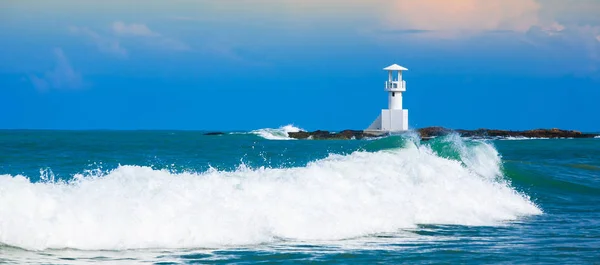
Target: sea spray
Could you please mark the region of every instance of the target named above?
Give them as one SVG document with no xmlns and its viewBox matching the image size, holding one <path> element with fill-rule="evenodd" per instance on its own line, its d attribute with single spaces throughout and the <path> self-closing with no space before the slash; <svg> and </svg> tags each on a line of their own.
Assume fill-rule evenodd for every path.
<svg viewBox="0 0 600 265">
<path fill-rule="evenodd" d="M 543 137 L 500 137 L 502 138 L 498 138 L 498 140 L 546 140 L 551 138 Z"/>
<path fill-rule="evenodd" d="M 293 132 L 298 132 L 302 130 L 302 129 L 294 126 L 290 124 L 276 129 L 268 128 L 260 129 L 252 131 L 249 133 L 255 134 L 266 139 L 271 140 L 292 140 L 294 139 L 289 137 L 288 133 Z"/>
<path fill-rule="evenodd" d="M 516 191 L 501 178 L 498 152 L 489 144 L 481 141 L 474 145 L 456 142 L 461 160 L 449 159 L 438 155 L 433 148 L 410 141 L 401 148 L 372 152 L 361 151 L 346 155 L 333 154 L 326 158 L 314 161 L 303 167 L 285 168 L 249 168 L 242 164 L 236 171 L 221 171 L 214 169 L 199 173 L 176 173 L 139 166 L 121 166 L 111 171 L 89 176 L 76 175 L 71 183 L 43 182 L 32 183 L 27 177 L 0 175 L 0 243 L 28 249 L 66 248 L 85 249 L 190 248 L 263 243 L 278 240 L 335 240 L 396 231 L 422 224 L 495 225 L 529 215 L 541 214 L 541 210 L 524 195 Z"/>
<path fill-rule="evenodd" d="M 502 163 L 500 154 L 489 141 L 464 139 L 459 136 L 456 132 L 436 139 L 446 146 L 446 151 L 455 152 L 455 159 L 461 161 L 465 166 L 468 169 L 484 178 L 490 177 L 499 181 L 503 181 L 502 170 Z"/>
</svg>

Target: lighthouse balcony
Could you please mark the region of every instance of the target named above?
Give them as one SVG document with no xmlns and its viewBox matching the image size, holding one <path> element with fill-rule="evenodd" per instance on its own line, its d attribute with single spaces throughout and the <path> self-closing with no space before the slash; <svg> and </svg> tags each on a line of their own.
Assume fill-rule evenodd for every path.
<svg viewBox="0 0 600 265">
<path fill-rule="evenodd" d="M 406 89 L 406 84 L 404 80 L 400 80 L 402 81 L 386 81 L 385 84 L 385 90 L 388 91 L 405 91 Z"/>
</svg>

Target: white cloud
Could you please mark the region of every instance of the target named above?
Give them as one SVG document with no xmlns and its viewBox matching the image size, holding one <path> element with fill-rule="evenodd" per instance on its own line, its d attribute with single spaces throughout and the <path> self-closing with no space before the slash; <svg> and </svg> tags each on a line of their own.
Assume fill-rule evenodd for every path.
<svg viewBox="0 0 600 265">
<path fill-rule="evenodd" d="M 112 28 L 113 32 L 119 35 L 132 36 L 153 37 L 157 37 L 161 36 L 161 35 L 149 29 L 146 25 L 133 23 L 131 24 L 126 24 L 120 21 L 113 22 Z"/>
<path fill-rule="evenodd" d="M 559 23 L 555 22 L 552 23 L 552 24 L 548 26 L 542 27 L 542 31 L 543 31 L 550 36 L 553 36 L 559 34 L 565 30 L 566 28 L 565 26 Z"/>
<path fill-rule="evenodd" d="M 91 40 L 100 51 L 114 55 L 118 57 L 124 58 L 128 56 L 129 52 L 123 45 L 124 42 L 130 48 L 131 44 L 139 44 L 164 50 L 183 51 L 192 49 L 185 43 L 176 39 L 164 36 L 157 32 L 153 31 L 145 25 L 137 23 L 127 24 L 120 21 L 113 22 L 110 29 L 113 34 L 101 34 L 93 30 L 86 27 L 80 27 L 72 26 L 68 29 L 73 33 L 82 35 Z"/>
<path fill-rule="evenodd" d="M 571 24 L 569 25 L 563 25 L 555 22 L 553 25 L 545 27 L 534 27 L 528 31 L 525 37 L 526 42 L 533 45 L 540 50 L 546 51 L 549 57 L 560 58 L 562 63 L 560 70 L 567 69 L 572 72 L 580 74 L 585 74 L 593 72 L 597 72 L 600 68 L 600 41 L 598 40 L 600 35 L 600 26 L 582 25 Z"/>
<path fill-rule="evenodd" d="M 103 36 L 92 30 L 88 28 L 82 27 L 75 27 L 73 26 L 69 28 L 72 33 L 81 34 L 89 38 L 97 47 L 100 51 L 112 54 L 119 57 L 127 57 L 128 53 L 126 49 L 122 47 L 120 43 L 117 39 L 109 37 Z"/>
<path fill-rule="evenodd" d="M 45 73 L 43 76 L 39 77 L 35 75 L 30 75 L 30 80 L 35 88 L 41 91 L 52 89 L 57 89 L 70 90 L 79 89 L 84 87 L 84 83 L 80 74 L 74 70 L 62 49 L 56 48 L 54 51 L 56 61 L 56 65 L 54 69 Z"/>
<path fill-rule="evenodd" d="M 153 31 L 147 26 L 143 24 L 135 23 L 127 24 L 121 21 L 117 21 L 112 24 L 112 29 L 115 34 L 119 36 L 125 36 L 137 38 L 142 41 L 147 45 L 157 47 L 163 49 L 181 51 L 190 50 L 190 47 L 185 43 L 181 41 L 168 37 L 164 36 L 157 32 Z"/>
</svg>

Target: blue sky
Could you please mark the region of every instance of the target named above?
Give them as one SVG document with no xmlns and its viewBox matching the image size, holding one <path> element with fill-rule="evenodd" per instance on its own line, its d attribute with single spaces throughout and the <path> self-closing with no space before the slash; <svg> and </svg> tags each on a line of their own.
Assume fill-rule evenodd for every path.
<svg viewBox="0 0 600 265">
<path fill-rule="evenodd" d="M 480 128 L 523 129 L 556 127 L 586 131 L 600 131 L 600 11 L 600 1 L 590 0 L 565 1 L 561 0 L 428 0 L 332 1 L 302 0 L 259 0 L 205 1 L 201 0 L 97 1 L 62 0 L 50 1 L 0 1 L 0 129 L 140 129 L 247 130 L 293 124 L 306 129 L 361 129 L 367 127 L 388 102 L 382 85 L 387 76 L 382 68 L 395 62 L 410 69 L 403 75 L 408 84 L 403 103 L 410 113 L 410 126 L 414 128 L 437 125 L 453 128 Z"/>
</svg>

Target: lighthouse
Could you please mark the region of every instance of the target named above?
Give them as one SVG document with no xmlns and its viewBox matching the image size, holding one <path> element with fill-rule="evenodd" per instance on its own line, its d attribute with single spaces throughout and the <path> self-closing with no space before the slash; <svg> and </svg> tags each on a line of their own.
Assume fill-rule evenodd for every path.
<svg viewBox="0 0 600 265">
<path fill-rule="evenodd" d="M 403 109 L 402 100 L 402 93 L 406 91 L 406 83 L 402 78 L 402 71 L 407 71 L 408 69 L 396 64 L 394 64 L 382 69 L 388 72 L 388 79 L 385 83 L 385 90 L 388 94 L 388 109 L 382 109 L 379 117 L 364 131 L 385 133 L 394 132 L 400 132 L 408 130 L 408 109 Z"/>
</svg>

